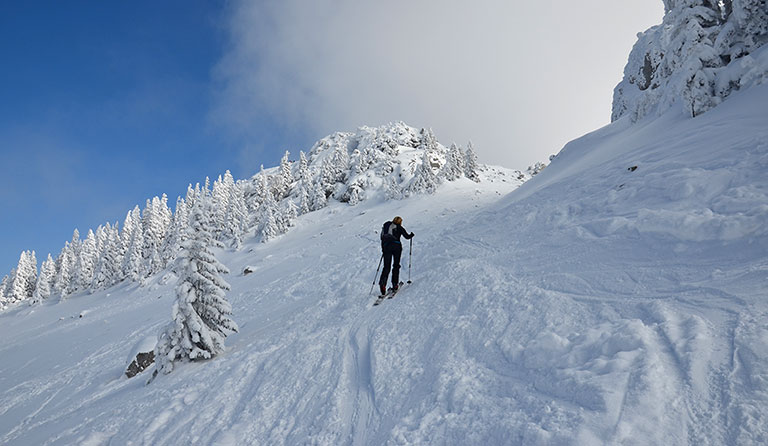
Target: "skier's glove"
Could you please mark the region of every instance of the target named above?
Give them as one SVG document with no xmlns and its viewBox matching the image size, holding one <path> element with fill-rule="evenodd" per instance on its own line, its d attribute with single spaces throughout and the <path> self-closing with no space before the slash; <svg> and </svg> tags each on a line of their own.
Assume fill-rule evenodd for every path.
<svg viewBox="0 0 768 446">
<path fill-rule="evenodd" d="M 414 237 L 414 233 L 412 231 L 410 234 L 410 237 Z"/>
</svg>

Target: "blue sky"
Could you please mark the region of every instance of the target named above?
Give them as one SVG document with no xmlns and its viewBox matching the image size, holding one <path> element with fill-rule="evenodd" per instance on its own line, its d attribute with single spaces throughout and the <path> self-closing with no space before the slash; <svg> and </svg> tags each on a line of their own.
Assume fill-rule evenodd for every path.
<svg viewBox="0 0 768 446">
<path fill-rule="evenodd" d="M 188 183 L 219 175 L 229 168 L 237 178 L 255 173 L 258 163 L 276 165 L 284 147 L 308 143 L 308 138 L 294 132 L 279 132 L 265 114 L 262 126 L 249 135 L 250 156 L 244 156 L 244 143 L 213 123 L 210 114 L 217 84 L 211 73 L 222 53 L 227 38 L 223 2 L 182 1 L 86 2 L 0 2 L 0 120 L 0 235 L 0 277 L 14 267 L 22 250 L 34 249 L 40 262 L 49 251 L 55 257 L 77 227 L 82 233 L 108 221 L 122 221 L 127 211 L 137 204 L 143 208 L 146 199 L 166 192 L 172 204 Z"/>
<path fill-rule="evenodd" d="M 329 133 L 402 120 L 415 127 L 431 127 L 443 144 L 472 142 L 482 162 L 522 169 L 559 151 L 566 142 L 609 123 L 613 87 L 618 83 L 637 33 L 662 21 L 662 0 L 606 0 L 514 2 L 507 0 L 390 0 L 386 2 L 281 0 L 161 1 L 106 2 L 92 1 L 29 1 L 0 3 L 0 277 L 14 267 L 22 250 L 36 250 L 39 262 L 50 252 L 55 257 L 76 228 L 84 235 L 104 222 L 122 222 L 128 210 L 166 192 L 171 203 L 191 184 L 230 170 L 237 179 L 257 173 L 260 164 L 275 166 L 286 149 L 296 154 Z"/>
</svg>

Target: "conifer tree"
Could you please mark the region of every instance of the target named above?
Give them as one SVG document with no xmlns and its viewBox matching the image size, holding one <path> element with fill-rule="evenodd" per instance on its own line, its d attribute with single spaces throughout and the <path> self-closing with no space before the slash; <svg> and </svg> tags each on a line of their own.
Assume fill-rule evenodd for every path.
<svg viewBox="0 0 768 446">
<path fill-rule="evenodd" d="M 18 264 L 13 277 L 9 302 L 11 303 L 18 302 L 29 299 L 32 297 L 37 279 L 37 264 L 34 251 L 22 251 Z"/>
<path fill-rule="evenodd" d="M 305 184 L 311 184 L 311 178 L 308 165 L 308 161 L 304 152 L 300 151 L 298 174 L 298 180 Z"/>
<path fill-rule="evenodd" d="M 385 195 L 386 199 L 390 199 L 399 200 L 403 198 L 403 192 L 394 176 L 390 175 L 385 179 L 386 183 Z"/>
<path fill-rule="evenodd" d="M 171 218 L 171 212 L 167 205 L 167 197 L 164 193 L 162 198 L 154 197 L 147 201 L 143 216 L 141 220 L 141 227 L 143 239 L 143 243 L 141 250 L 144 264 L 142 268 L 146 277 L 161 270 L 165 267 L 161 251 Z"/>
<path fill-rule="evenodd" d="M 470 141 L 467 146 L 465 157 L 464 173 L 467 178 L 475 182 L 480 182 L 479 172 L 478 171 L 479 169 L 477 161 L 477 155 L 474 149 L 472 142 Z"/>
<path fill-rule="evenodd" d="M 460 178 L 464 172 L 464 155 L 456 144 L 454 142 L 450 147 L 446 157 L 446 163 L 442 170 L 442 173 L 447 181 L 454 181 Z"/>
<path fill-rule="evenodd" d="M 288 228 L 295 225 L 295 221 L 298 216 L 298 208 L 294 201 L 290 198 L 285 200 L 286 203 L 284 211 L 282 213 L 283 225 L 283 232 L 287 232 Z"/>
<path fill-rule="evenodd" d="M 229 206 L 228 201 L 231 193 L 231 189 L 234 185 L 234 181 L 228 169 L 223 179 L 221 174 L 214 183 L 212 193 L 211 220 L 213 237 L 219 240 L 223 240 L 227 216 L 227 210 Z"/>
<path fill-rule="evenodd" d="M 267 242 L 283 232 L 281 230 L 279 211 L 275 201 L 270 193 L 268 193 L 261 207 L 261 214 L 260 219 L 261 223 L 260 232 L 262 237 L 261 242 Z"/>
<path fill-rule="evenodd" d="M 415 174 L 408 187 L 408 193 L 413 194 L 426 193 L 431 194 L 435 192 L 439 183 L 439 179 L 432 169 L 431 162 L 430 151 L 424 150 L 422 158 L 422 162 L 417 168 Z"/>
<path fill-rule="evenodd" d="M 306 181 L 301 180 L 298 193 L 299 197 L 299 204 L 298 211 L 299 215 L 303 215 L 311 211 L 312 203 Z"/>
<path fill-rule="evenodd" d="M 119 252 L 119 247 L 120 241 L 117 228 L 108 224 L 105 228 L 104 245 L 98 261 L 92 287 L 93 291 L 103 290 L 115 284 L 121 280 L 120 275 L 120 267 L 122 263 L 122 259 Z"/>
<path fill-rule="evenodd" d="M 57 273 L 54 287 L 54 291 L 59 295 L 61 300 L 65 300 L 71 294 L 72 290 L 71 284 L 73 277 L 73 270 L 76 260 L 74 257 L 73 251 L 69 242 L 66 242 L 56 261 L 57 265 Z"/>
<path fill-rule="evenodd" d="M 98 261 L 97 254 L 97 241 L 94 232 L 89 229 L 86 239 L 82 242 L 80 253 L 75 268 L 75 281 L 77 290 L 86 290 L 91 287 L 95 274 L 96 262 Z"/>
<path fill-rule="evenodd" d="M 0 282 L 0 308 L 4 307 L 7 303 L 9 293 L 7 291 L 10 281 L 9 275 L 5 275 Z"/>
<path fill-rule="evenodd" d="M 294 180 L 291 168 L 291 163 L 289 159 L 290 153 L 286 151 L 280 162 L 280 169 L 278 185 L 275 197 L 278 201 L 288 196 L 292 183 L 293 185 Z"/>
<path fill-rule="evenodd" d="M 222 236 L 222 240 L 230 240 L 231 246 L 235 249 L 240 249 L 242 242 L 242 236 L 246 230 L 248 213 L 244 195 L 241 188 L 238 184 L 233 182 L 229 189 L 229 195 L 227 199 L 227 208 L 225 214 L 225 218 Z"/>
<path fill-rule="evenodd" d="M 312 190 L 311 194 L 312 208 L 313 211 L 321 209 L 327 206 L 327 199 L 325 187 L 319 177 Z"/>
<path fill-rule="evenodd" d="M 141 215 L 137 205 L 131 213 L 131 221 L 132 227 L 129 232 L 131 236 L 129 243 L 124 255 L 123 262 L 123 276 L 132 281 L 142 281 L 145 277 L 145 264 L 142 249 L 144 245 L 144 238 Z M 128 229 L 124 227 L 124 232 Z"/>
<path fill-rule="evenodd" d="M 162 250 L 165 265 L 172 265 L 176 258 L 186 237 L 188 231 L 189 217 L 188 211 L 189 207 L 188 203 L 185 198 L 179 196 L 176 201 L 175 212 L 173 213 L 169 231 Z M 187 197 L 191 197 L 190 192 L 194 193 L 191 189 L 191 184 L 187 192 Z"/>
<path fill-rule="evenodd" d="M 179 274 L 179 279 L 176 289 L 176 300 L 172 310 L 173 320 L 161 333 L 155 350 L 157 369 L 164 373 L 170 373 L 177 361 L 208 359 L 224 351 L 224 340 L 228 333 L 238 331 L 237 325 L 230 317 L 233 309 L 225 297 L 225 292 L 231 289 L 221 275 L 228 273 L 227 268 L 217 260 L 209 248 L 210 244 L 216 243 L 212 236 L 205 211 L 199 202 L 190 211 L 190 225 L 188 235 L 178 259 L 177 270 Z"/>
<path fill-rule="evenodd" d="M 32 298 L 30 302 L 32 304 L 38 304 L 51 296 L 52 292 L 51 287 L 55 279 L 56 270 L 55 263 L 50 254 L 48 254 L 47 259 L 43 261 Z"/>
</svg>

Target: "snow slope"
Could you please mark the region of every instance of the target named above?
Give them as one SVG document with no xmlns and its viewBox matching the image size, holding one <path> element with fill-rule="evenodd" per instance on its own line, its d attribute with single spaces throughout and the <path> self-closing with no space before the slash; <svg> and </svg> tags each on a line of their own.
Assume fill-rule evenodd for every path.
<svg viewBox="0 0 768 446">
<path fill-rule="evenodd" d="M 457 181 L 443 184 L 436 194 L 399 201 L 366 201 L 354 207 L 339 203 L 298 218 L 297 227 L 267 244 L 247 242 L 239 252 L 217 251 L 231 271 L 229 298 L 240 332 L 227 338 L 228 352 L 209 361 L 185 364 L 147 385 L 148 372 L 128 380 L 122 374 L 132 352 L 170 320 L 174 278 L 157 276 L 140 289 L 131 284 L 38 307 L 17 307 L 0 315 L 0 444 L 34 445 L 453 444 L 698 444 L 765 444 L 768 440 L 768 344 L 766 285 L 768 277 L 768 175 L 768 88 L 761 86 L 736 94 L 718 108 L 692 120 L 672 113 L 631 126 L 623 119 L 569 144 L 544 171 L 515 191 L 518 183 Z M 379 257 L 378 231 L 382 222 L 403 215 L 405 229 L 415 232 L 411 285 L 375 309 L 369 292 Z M 408 244 L 401 276 L 408 278 Z M 256 272 L 243 276 L 245 266 Z"/>
</svg>

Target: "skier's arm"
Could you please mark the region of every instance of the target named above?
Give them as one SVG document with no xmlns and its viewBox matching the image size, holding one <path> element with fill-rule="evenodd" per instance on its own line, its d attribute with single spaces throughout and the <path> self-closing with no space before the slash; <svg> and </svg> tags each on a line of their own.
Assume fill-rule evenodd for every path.
<svg viewBox="0 0 768 446">
<path fill-rule="evenodd" d="M 412 233 L 408 233 L 408 231 L 403 228 L 402 226 L 400 227 L 402 230 L 402 234 L 406 239 L 410 239 L 415 235 Z"/>
</svg>

